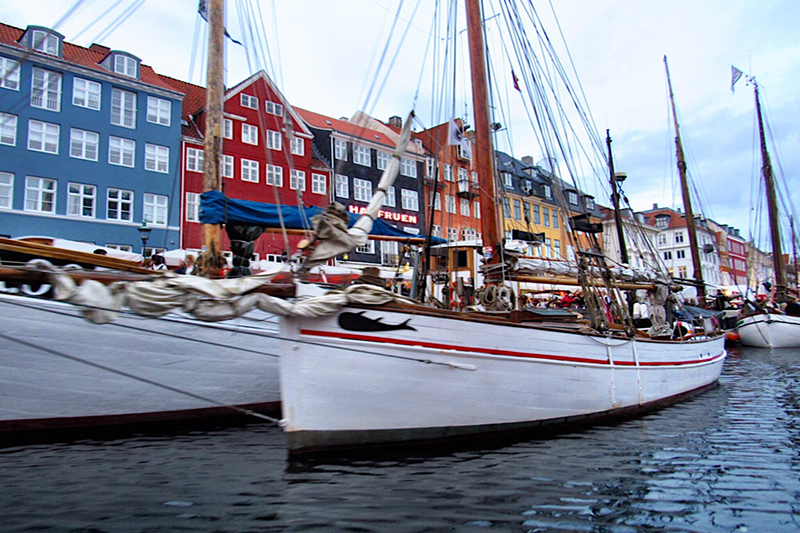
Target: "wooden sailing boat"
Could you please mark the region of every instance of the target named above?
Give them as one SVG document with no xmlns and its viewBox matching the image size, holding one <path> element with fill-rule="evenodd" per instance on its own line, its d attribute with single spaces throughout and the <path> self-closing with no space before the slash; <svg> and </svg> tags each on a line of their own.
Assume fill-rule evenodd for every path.
<svg viewBox="0 0 800 533">
<path fill-rule="evenodd" d="M 748 78 L 754 87 L 754 91 L 762 162 L 762 176 L 764 180 L 768 210 L 775 281 L 773 303 L 780 305 L 786 303 L 795 308 L 795 298 L 789 295 L 782 256 L 781 235 L 779 221 L 779 213 L 775 180 L 771 161 L 767 146 L 758 85 L 754 78 Z M 800 316 L 793 316 L 775 309 L 758 309 L 751 313 L 743 316 L 737 324 L 737 329 L 742 345 L 767 348 L 793 348 L 800 347 Z"/>
<path fill-rule="evenodd" d="M 283 424 L 291 454 L 329 449 L 483 437 L 510 432 L 534 435 L 538 432 L 627 415 L 668 404 L 715 384 L 725 359 L 724 336 L 710 331 L 684 342 L 659 334 L 649 335 L 629 328 L 624 307 L 615 322 L 596 310 L 586 322 L 563 310 L 494 312 L 459 312 L 430 308 L 362 284 L 331 296 L 329 308 L 315 316 L 289 316 L 282 320 L 281 384 Z M 500 237 L 494 210 L 493 156 L 490 129 L 480 0 L 467 0 L 476 138 L 475 158 L 480 179 L 484 251 L 490 267 L 499 264 Z M 582 266 L 578 277 L 586 292 L 598 300 L 618 290 L 598 251 L 585 251 L 580 257 Z M 497 294 L 508 288 L 500 281 L 484 288 Z M 668 287 L 654 283 L 649 288 L 666 298 Z M 593 277 L 592 271 L 602 271 L 601 277 Z"/>
</svg>

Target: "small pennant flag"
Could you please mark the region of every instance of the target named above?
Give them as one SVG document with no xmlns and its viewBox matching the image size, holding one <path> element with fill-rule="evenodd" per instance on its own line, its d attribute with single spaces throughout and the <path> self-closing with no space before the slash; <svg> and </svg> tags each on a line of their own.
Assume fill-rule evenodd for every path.
<svg viewBox="0 0 800 533">
<path fill-rule="evenodd" d="M 732 94 L 734 91 L 734 87 L 737 82 L 743 76 L 743 72 L 738 69 L 734 66 L 731 66 L 732 71 L 731 84 L 731 88 Z"/>
<path fill-rule="evenodd" d="M 513 85 L 516 90 L 521 92 L 520 86 L 519 85 L 519 81 L 513 69 L 511 71 L 513 83 Z"/>
</svg>

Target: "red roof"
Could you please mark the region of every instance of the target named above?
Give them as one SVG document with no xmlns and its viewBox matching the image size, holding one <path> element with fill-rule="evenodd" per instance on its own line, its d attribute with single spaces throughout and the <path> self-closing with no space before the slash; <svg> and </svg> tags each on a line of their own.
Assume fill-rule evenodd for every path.
<svg viewBox="0 0 800 533">
<path fill-rule="evenodd" d="M 47 56 L 57 60 L 60 60 L 104 73 L 113 73 L 99 64 L 110 52 L 109 48 L 99 45 L 94 45 L 90 48 L 86 48 L 64 41 L 62 51 L 63 57 Z M 23 50 L 30 51 L 17 43 L 26 31 L 6 24 L 0 23 L 0 42 Z M 140 64 L 140 81 L 147 84 L 164 89 L 175 91 L 174 87 L 164 82 L 150 66 Z M 36 51 L 33 57 L 46 55 Z"/>
<path fill-rule="evenodd" d="M 381 132 L 365 128 L 362 126 L 354 124 L 346 120 L 336 119 L 307 110 L 295 107 L 295 109 L 306 122 L 310 126 L 320 129 L 340 132 L 351 136 L 371 142 L 376 142 L 393 148 L 395 144 L 391 139 Z"/>
</svg>

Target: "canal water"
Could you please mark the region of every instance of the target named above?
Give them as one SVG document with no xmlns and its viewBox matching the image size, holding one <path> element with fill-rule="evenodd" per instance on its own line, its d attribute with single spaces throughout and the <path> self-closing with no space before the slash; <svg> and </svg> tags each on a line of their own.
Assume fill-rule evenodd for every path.
<svg viewBox="0 0 800 533">
<path fill-rule="evenodd" d="M 679 405 L 615 425 L 597 427 L 545 440 L 532 440 L 490 448 L 452 450 L 445 452 L 294 462 L 287 460 L 281 430 L 265 424 L 167 435 L 142 435 L 112 440 L 24 446 L 0 449 L 0 531 L 5 532 L 402 532 L 640 532 L 779 532 L 800 531 L 800 364 L 800 350 L 732 350 L 719 386 Z"/>
</svg>

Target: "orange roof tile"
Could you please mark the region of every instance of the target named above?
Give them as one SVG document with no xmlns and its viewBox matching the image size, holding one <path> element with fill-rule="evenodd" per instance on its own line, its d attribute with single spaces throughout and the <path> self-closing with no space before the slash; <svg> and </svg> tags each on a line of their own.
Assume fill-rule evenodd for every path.
<svg viewBox="0 0 800 533">
<path fill-rule="evenodd" d="M 295 109 L 308 124 L 310 126 L 320 129 L 336 131 L 361 139 L 372 142 L 376 142 L 390 147 L 394 147 L 395 143 L 383 133 L 356 125 L 346 120 L 336 119 L 318 113 L 295 107 Z"/>
</svg>

